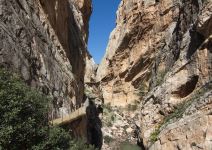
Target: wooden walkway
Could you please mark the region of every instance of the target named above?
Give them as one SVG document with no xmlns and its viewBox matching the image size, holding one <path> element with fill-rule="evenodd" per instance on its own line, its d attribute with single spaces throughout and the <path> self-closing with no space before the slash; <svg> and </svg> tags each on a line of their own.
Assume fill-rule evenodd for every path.
<svg viewBox="0 0 212 150">
<path fill-rule="evenodd" d="M 78 119 L 81 117 L 86 116 L 86 109 L 89 105 L 89 99 L 87 99 L 83 105 L 83 106 L 79 108 L 73 112 L 72 112 L 68 115 L 67 116 L 63 116 L 63 117 L 52 120 L 51 123 L 53 126 L 58 125 L 63 125 L 69 123 Z"/>
<path fill-rule="evenodd" d="M 53 126 L 58 125 L 63 125 L 69 123 L 78 119 L 81 117 L 86 115 L 86 108 L 88 107 L 84 106 L 82 107 L 81 107 L 75 111 L 66 116 L 52 120 L 51 122 Z"/>
</svg>

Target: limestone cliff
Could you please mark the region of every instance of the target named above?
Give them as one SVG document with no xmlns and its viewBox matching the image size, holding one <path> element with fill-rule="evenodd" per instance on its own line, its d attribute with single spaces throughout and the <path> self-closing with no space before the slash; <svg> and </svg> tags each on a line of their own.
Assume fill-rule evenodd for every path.
<svg viewBox="0 0 212 150">
<path fill-rule="evenodd" d="M 93 83 L 91 82 L 95 83 L 96 81 L 96 71 L 98 66 L 94 61 L 94 60 L 90 54 L 88 52 L 86 55 L 86 62 L 85 73 L 84 82 L 87 83 Z"/>
<path fill-rule="evenodd" d="M 140 118 L 141 138 L 145 147 L 152 150 L 197 149 L 212 149 L 212 130 L 211 126 L 212 120 L 212 61 L 212 0 L 148 0 L 122 0 L 117 13 L 117 25 L 111 34 L 109 43 L 104 57 L 97 71 L 97 81 L 100 81 L 101 86 L 105 102 L 109 102 L 113 105 L 124 106 L 135 100 L 140 100 Z"/>
<path fill-rule="evenodd" d="M 83 100 L 84 86 L 85 63 L 87 52 L 88 24 L 92 9 L 90 0 L 53 0 L 49 1 L 45 0 L 0 0 L 0 65 L 8 68 L 16 72 L 20 73 L 23 78 L 30 86 L 35 87 L 41 90 L 52 97 L 53 101 L 53 109 L 51 117 L 56 118 L 68 114 L 76 108 L 80 106 Z"/>
<path fill-rule="evenodd" d="M 144 2 L 139 0 L 135 1 L 122 0 L 117 13 L 117 24 L 116 28 L 112 31 L 106 53 L 97 71 L 97 81 L 101 81 L 102 83 L 103 94 L 106 102 L 110 102 L 114 105 L 125 105 L 137 99 L 135 92 L 139 85 L 138 81 L 139 82 L 148 80 L 149 75 L 154 53 L 149 48 L 151 44 L 150 36 L 155 22 L 157 21 L 152 19 L 157 15 L 154 11 L 154 6 L 144 9 Z M 156 41 L 156 34 L 154 39 Z"/>
</svg>

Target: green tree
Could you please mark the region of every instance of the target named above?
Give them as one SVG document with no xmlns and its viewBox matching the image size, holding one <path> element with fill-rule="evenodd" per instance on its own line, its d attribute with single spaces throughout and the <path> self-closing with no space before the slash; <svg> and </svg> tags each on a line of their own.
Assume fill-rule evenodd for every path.
<svg viewBox="0 0 212 150">
<path fill-rule="evenodd" d="M 80 147 L 88 147 L 90 150 L 95 149 L 78 142 L 75 140 L 71 140 L 70 134 L 61 128 L 49 126 L 48 113 L 49 99 L 47 96 L 28 86 L 22 81 L 18 75 L 9 72 L 4 70 L 5 69 L 0 69 L 0 150 L 24 150 L 28 149 L 39 150 L 66 150 L 71 149 L 80 150 Z"/>
<path fill-rule="evenodd" d="M 26 85 L 17 74 L 13 74 L 5 70 L 0 68 L 0 150 L 27 150 L 25 149 L 37 150 L 94 150 L 94 148 L 88 145 L 77 140 L 71 139 L 70 134 L 63 129 L 59 127 L 55 127 L 49 126 L 48 113 L 50 99 L 47 96 L 32 88 Z"/>
<path fill-rule="evenodd" d="M 71 140 L 70 135 L 61 128 L 57 127 L 50 127 L 47 132 L 48 132 L 48 136 L 46 136 L 44 140 L 40 144 L 33 146 L 32 150 L 62 150 L 60 149 L 64 150 L 68 150 L 70 147 L 70 142 Z"/>
</svg>

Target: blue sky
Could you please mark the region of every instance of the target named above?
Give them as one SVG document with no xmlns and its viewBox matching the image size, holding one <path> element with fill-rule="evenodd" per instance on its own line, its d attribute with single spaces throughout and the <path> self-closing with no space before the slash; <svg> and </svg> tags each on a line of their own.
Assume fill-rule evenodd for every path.
<svg viewBox="0 0 212 150">
<path fill-rule="evenodd" d="M 100 63 L 102 58 L 104 55 L 108 41 L 111 31 L 115 28 L 116 14 L 120 0 L 93 0 L 93 12 L 90 21 L 88 47 L 89 51 L 93 57 L 96 63 L 98 64 Z"/>
</svg>

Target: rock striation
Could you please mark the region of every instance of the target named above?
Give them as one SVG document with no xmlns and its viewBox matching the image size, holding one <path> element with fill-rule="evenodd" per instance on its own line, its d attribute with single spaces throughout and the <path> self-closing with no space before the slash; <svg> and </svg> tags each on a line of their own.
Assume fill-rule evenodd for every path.
<svg viewBox="0 0 212 150">
<path fill-rule="evenodd" d="M 40 89 L 42 92 L 51 96 L 53 100 L 52 104 L 53 108 L 51 117 L 56 118 L 68 114 L 75 109 L 79 107 L 83 103 L 84 84 L 85 66 L 87 51 L 88 26 L 89 18 L 92 11 L 91 0 L 53 0 L 49 1 L 43 0 L 0 0 L 0 65 L 16 72 L 20 73 L 24 80 L 31 86 Z"/>
<path fill-rule="evenodd" d="M 212 46 L 212 0 L 184 0 L 180 1 L 176 0 L 122 0 L 117 13 L 117 23 L 116 28 L 112 31 L 105 56 L 98 68 L 96 79 L 100 84 L 105 102 L 118 106 L 125 106 L 136 100 L 140 99 L 140 126 L 141 132 L 140 136 L 145 147 L 151 150 L 204 149 L 208 150 L 212 149 L 212 130 L 211 126 L 212 118 Z"/>
<path fill-rule="evenodd" d="M 153 27 L 156 21 L 156 16 L 155 10 L 153 5 L 146 9 L 147 4 L 143 1 L 131 1 L 123 0 L 120 4 L 119 8 L 117 12 L 117 24 L 116 28 L 112 31 L 106 52 L 104 57 L 98 68 L 97 73 L 97 81 L 101 81 L 102 83 L 103 94 L 106 102 L 110 102 L 114 105 L 125 105 L 130 103 L 138 98 L 134 91 L 139 87 L 141 81 L 147 81 L 151 70 L 151 66 L 153 61 L 154 53 L 150 49 L 150 45 L 154 42 L 150 40 L 152 35 Z M 161 39 L 155 36 L 154 41 Z"/>
</svg>

